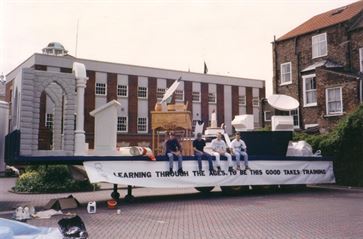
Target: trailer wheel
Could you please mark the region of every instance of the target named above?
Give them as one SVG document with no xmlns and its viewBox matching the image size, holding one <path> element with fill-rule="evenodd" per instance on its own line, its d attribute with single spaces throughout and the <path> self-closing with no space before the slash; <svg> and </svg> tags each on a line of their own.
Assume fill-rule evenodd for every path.
<svg viewBox="0 0 363 239">
<path fill-rule="evenodd" d="M 211 192 L 214 188 L 215 187 L 195 187 L 196 190 L 202 193 L 207 193 Z"/>
<path fill-rule="evenodd" d="M 111 193 L 111 197 L 115 200 L 118 201 L 120 198 L 120 193 L 116 192 L 118 191 L 114 191 Z"/>
<path fill-rule="evenodd" d="M 228 195 L 232 195 L 240 193 L 242 190 L 242 186 L 222 186 L 220 187 L 223 193 Z"/>
</svg>

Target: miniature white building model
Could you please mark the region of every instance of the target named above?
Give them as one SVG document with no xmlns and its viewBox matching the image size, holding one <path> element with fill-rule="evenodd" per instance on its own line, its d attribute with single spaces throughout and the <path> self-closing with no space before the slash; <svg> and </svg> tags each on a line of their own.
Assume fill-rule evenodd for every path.
<svg viewBox="0 0 363 239">
<path fill-rule="evenodd" d="M 5 170 L 4 154 L 5 148 L 5 136 L 7 135 L 8 131 L 8 123 L 9 107 L 8 103 L 3 101 L 0 101 L 0 145 L 0 172 L 6 171 Z"/>
<path fill-rule="evenodd" d="M 235 130 L 239 132 L 244 131 L 253 131 L 254 129 L 254 115 L 246 114 L 244 115 L 236 115 L 231 124 L 235 129 Z"/>
<path fill-rule="evenodd" d="M 86 151 L 85 135 L 84 126 L 84 96 L 86 85 L 88 78 L 86 75 L 86 70 L 85 65 L 74 61 L 73 66 L 73 71 L 75 75 L 76 80 L 77 98 L 77 114 L 75 134 L 75 155 L 85 155 Z"/>
<path fill-rule="evenodd" d="M 207 127 L 207 129 L 205 131 L 205 135 L 215 136 L 219 133 L 223 134 L 225 133 L 224 128 L 218 127 L 217 120 L 217 115 L 215 111 L 213 111 L 211 115 L 211 127 Z"/>
<path fill-rule="evenodd" d="M 294 130 L 293 117 L 294 116 L 273 116 L 272 115 L 271 120 L 272 131 L 292 131 Z"/>
<path fill-rule="evenodd" d="M 52 42 L 48 44 L 47 47 L 43 48 L 42 50 L 43 54 L 59 56 L 63 56 L 67 54 L 68 52 L 69 51 L 65 50 L 64 46 L 58 42 Z"/>
<path fill-rule="evenodd" d="M 118 101 L 112 100 L 106 104 L 96 109 L 89 114 L 95 118 L 95 147 L 94 145 L 95 154 L 100 155 L 109 155 L 116 151 L 117 137 L 117 109 L 122 105 Z"/>
</svg>

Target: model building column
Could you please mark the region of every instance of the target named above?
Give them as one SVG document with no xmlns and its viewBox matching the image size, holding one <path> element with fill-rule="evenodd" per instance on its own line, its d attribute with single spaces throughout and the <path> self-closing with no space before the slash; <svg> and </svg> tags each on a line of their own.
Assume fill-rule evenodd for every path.
<svg viewBox="0 0 363 239">
<path fill-rule="evenodd" d="M 73 70 L 75 74 L 76 78 L 77 100 L 77 115 L 76 119 L 75 142 L 75 150 L 74 154 L 77 155 L 85 155 L 86 153 L 85 139 L 84 122 L 84 98 L 86 85 L 88 78 L 86 75 L 86 72 L 84 64 L 79 63 L 75 62 L 73 65 Z"/>
</svg>

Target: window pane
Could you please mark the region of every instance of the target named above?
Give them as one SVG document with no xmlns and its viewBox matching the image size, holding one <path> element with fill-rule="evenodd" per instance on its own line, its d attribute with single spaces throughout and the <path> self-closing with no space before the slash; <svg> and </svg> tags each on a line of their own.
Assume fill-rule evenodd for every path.
<svg viewBox="0 0 363 239">
<path fill-rule="evenodd" d="M 156 94 L 158 99 L 162 99 L 165 93 L 165 88 L 157 88 L 157 93 Z"/>
<path fill-rule="evenodd" d="M 214 93 L 209 93 L 208 96 L 208 102 L 211 103 L 216 103 L 216 98 Z"/>
<path fill-rule="evenodd" d="M 184 91 L 182 90 L 176 90 L 174 96 L 175 94 L 175 100 L 179 101 L 183 101 L 184 99 Z"/>
<path fill-rule="evenodd" d="M 192 101 L 196 102 L 200 102 L 200 93 L 198 92 L 192 92 Z"/>
<path fill-rule="evenodd" d="M 120 132 L 127 132 L 127 117 L 118 117 L 117 126 L 117 131 Z"/>
<path fill-rule="evenodd" d="M 138 97 L 141 98 L 147 98 L 147 88 L 145 87 L 138 87 Z"/>
<path fill-rule="evenodd" d="M 246 96 L 242 95 L 243 96 L 239 96 L 239 105 L 246 105 Z"/>
<path fill-rule="evenodd" d="M 118 96 L 127 96 L 128 92 L 127 87 L 128 89 L 127 85 L 118 85 L 117 92 Z"/>
<path fill-rule="evenodd" d="M 96 83 L 96 87 L 95 92 L 97 95 L 105 95 L 106 93 L 106 84 L 104 83 Z"/>
<path fill-rule="evenodd" d="M 138 118 L 137 124 L 137 128 L 138 132 L 147 132 L 147 118 Z"/>
</svg>

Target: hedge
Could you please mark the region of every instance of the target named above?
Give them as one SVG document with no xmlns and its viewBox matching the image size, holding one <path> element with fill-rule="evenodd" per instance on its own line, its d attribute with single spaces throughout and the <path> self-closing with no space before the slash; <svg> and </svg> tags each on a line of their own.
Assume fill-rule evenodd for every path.
<svg viewBox="0 0 363 239">
<path fill-rule="evenodd" d="M 353 186 L 363 186 L 363 103 L 356 111 L 346 116 L 339 122 L 334 130 L 327 134 L 311 135 L 300 133 L 294 133 L 294 140 L 305 140 L 310 144 L 311 144 L 314 150 L 320 149 L 324 155 L 334 156 L 334 168 L 337 184 Z"/>
<path fill-rule="evenodd" d="M 73 179 L 69 171 L 67 166 L 61 165 L 53 165 L 49 166 L 30 166 L 26 168 L 25 173 L 21 174 L 17 180 L 14 189 L 15 192 L 22 192 L 45 193 L 67 192 L 84 191 L 90 191 L 95 189 L 96 187 L 87 180 L 83 181 L 77 181 Z"/>
</svg>

